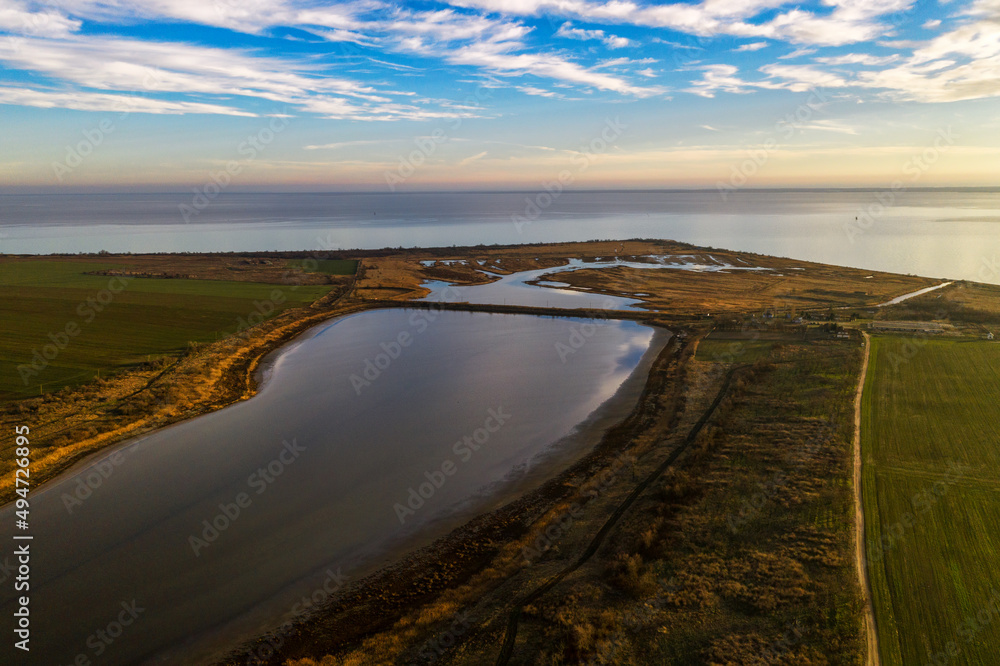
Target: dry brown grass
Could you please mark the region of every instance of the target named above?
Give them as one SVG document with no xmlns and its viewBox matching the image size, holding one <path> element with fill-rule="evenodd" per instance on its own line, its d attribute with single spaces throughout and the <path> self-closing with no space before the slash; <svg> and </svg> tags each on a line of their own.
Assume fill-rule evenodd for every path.
<svg viewBox="0 0 1000 666">
<path fill-rule="evenodd" d="M 748 265 L 773 269 L 768 271 L 697 272 L 683 270 L 622 268 L 577 271 L 560 275 L 559 280 L 595 291 L 626 295 L 651 294 L 640 298 L 653 310 L 678 315 L 758 312 L 768 309 L 792 313 L 836 307 L 865 307 L 938 282 L 925 278 L 882 273 L 727 251 L 694 253 L 699 261 L 708 264 L 714 259 L 736 266 Z"/>
<path fill-rule="evenodd" d="M 705 251 L 688 245 L 666 241 L 570 243 L 493 249 L 481 253 L 477 247 L 466 254 L 406 252 L 394 257 L 366 259 L 359 274 L 357 295 L 364 300 L 399 301 L 425 296 L 429 291 L 421 286 L 422 280 L 443 280 L 461 284 L 480 284 L 492 280 L 477 267 L 498 274 L 564 265 L 570 257 L 588 261 L 618 257 L 632 261 L 648 255 L 686 255 L 701 263 L 725 262 L 735 266 L 752 266 L 772 269 L 767 271 L 698 272 L 674 269 L 646 269 L 626 268 L 584 269 L 559 274 L 558 280 L 597 293 L 631 296 L 644 301 L 648 309 L 674 316 L 759 312 L 767 309 L 795 313 L 845 307 L 863 308 L 938 282 L 932 279 L 853 269 L 723 250 Z M 467 264 L 444 265 L 441 260 L 467 259 Z M 432 268 L 420 265 L 421 260 L 438 260 Z"/>
<path fill-rule="evenodd" d="M 402 301 L 425 296 L 430 291 L 420 286 L 425 278 L 419 260 L 398 258 L 363 259 L 359 265 L 356 285 L 353 294 L 356 298 L 366 301 Z"/>
</svg>

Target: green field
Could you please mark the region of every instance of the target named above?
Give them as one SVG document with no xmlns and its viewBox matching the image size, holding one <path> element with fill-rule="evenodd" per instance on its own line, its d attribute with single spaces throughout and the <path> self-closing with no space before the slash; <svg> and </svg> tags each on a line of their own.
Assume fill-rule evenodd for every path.
<svg viewBox="0 0 1000 666">
<path fill-rule="evenodd" d="M 902 337 L 873 337 L 869 370 L 863 397 L 862 448 L 864 461 L 863 486 L 867 531 L 866 546 L 883 664 L 997 664 L 1000 653 L 1000 344 L 934 340 L 915 345 Z"/>
<path fill-rule="evenodd" d="M 266 312 L 270 317 L 285 308 L 308 304 L 331 289 L 328 285 L 294 287 L 260 283 L 202 280 L 134 278 L 123 284 L 118 278 L 83 273 L 116 268 L 114 263 L 101 264 L 48 260 L 0 263 L 0 288 L 4 292 L 0 305 L 0 400 L 35 395 L 93 379 L 98 371 L 107 372 L 146 360 L 149 356 L 181 353 L 190 342 L 205 342 L 236 331 L 243 321 L 255 324 Z M 18 372 L 18 366 L 34 361 L 37 372 Z M 53 358 L 42 361 L 46 349 Z"/>
<path fill-rule="evenodd" d="M 344 276 L 354 275 L 357 272 L 358 260 L 336 260 L 332 259 L 324 260 L 318 260 L 306 259 L 304 260 L 292 260 L 288 262 L 288 268 L 302 268 L 308 272 L 313 272 Z"/>
</svg>

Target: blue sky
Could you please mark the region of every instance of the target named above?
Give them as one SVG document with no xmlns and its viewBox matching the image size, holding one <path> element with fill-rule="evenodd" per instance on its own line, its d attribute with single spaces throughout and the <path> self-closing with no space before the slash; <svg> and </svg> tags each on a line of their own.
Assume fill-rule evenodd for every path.
<svg viewBox="0 0 1000 666">
<path fill-rule="evenodd" d="M 402 3 L 361 0 L 335 3 L 300 0 L 60 0 L 44 3 L 0 0 L 0 111 L 6 129 L 0 141 L 0 186 L 10 189 L 53 188 L 135 189 L 197 187 L 229 167 L 232 188 L 315 189 L 533 188 L 564 175 L 572 187 L 715 187 L 721 182 L 750 186 L 882 186 L 901 176 L 921 186 L 995 185 L 1000 174 L 1000 1 L 825 0 L 806 4 L 776 0 L 707 0 L 697 3 L 567 0 L 466 0 Z"/>
</svg>

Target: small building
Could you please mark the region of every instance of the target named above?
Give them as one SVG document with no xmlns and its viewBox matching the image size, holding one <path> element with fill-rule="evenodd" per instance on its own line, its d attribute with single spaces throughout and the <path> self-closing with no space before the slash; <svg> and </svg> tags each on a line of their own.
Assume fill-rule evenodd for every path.
<svg viewBox="0 0 1000 666">
<path fill-rule="evenodd" d="M 994 340 L 994 334 L 993 332 L 989 332 L 985 335 L 985 339 L 990 341 Z"/>
<path fill-rule="evenodd" d="M 908 321 L 887 321 L 875 321 L 870 324 L 870 329 L 874 331 L 891 332 L 897 332 L 931 334 L 938 334 L 945 331 L 945 327 L 940 324 L 932 322 Z"/>
</svg>

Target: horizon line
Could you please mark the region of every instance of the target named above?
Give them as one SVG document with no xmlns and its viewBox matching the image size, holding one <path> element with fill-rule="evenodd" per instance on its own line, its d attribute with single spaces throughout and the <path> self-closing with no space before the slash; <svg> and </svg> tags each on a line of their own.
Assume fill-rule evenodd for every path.
<svg viewBox="0 0 1000 666">
<path fill-rule="evenodd" d="M 281 195 L 328 195 L 333 196 L 356 195 L 423 195 L 446 194 L 525 194 L 536 193 L 544 188 L 485 189 L 420 189 L 391 191 L 370 189 L 336 190 L 287 189 L 279 190 L 262 189 L 258 190 L 240 189 L 221 192 L 218 196 L 227 195 L 260 195 L 264 194 Z M 0 188 L 0 196 L 113 196 L 136 195 L 190 195 L 190 189 L 148 190 L 102 190 L 98 188 L 70 191 L 55 189 L 51 191 L 13 191 Z M 876 187 L 813 186 L 753 187 L 735 188 L 726 192 L 733 195 L 745 192 L 869 192 L 891 189 L 889 185 Z M 720 188 L 713 187 L 662 188 L 633 188 L 625 187 L 563 188 L 562 193 L 691 193 L 718 192 Z M 954 191 L 959 192 L 1000 192 L 1000 186 L 922 186 L 905 188 L 906 192 Z"/>
</svg>

